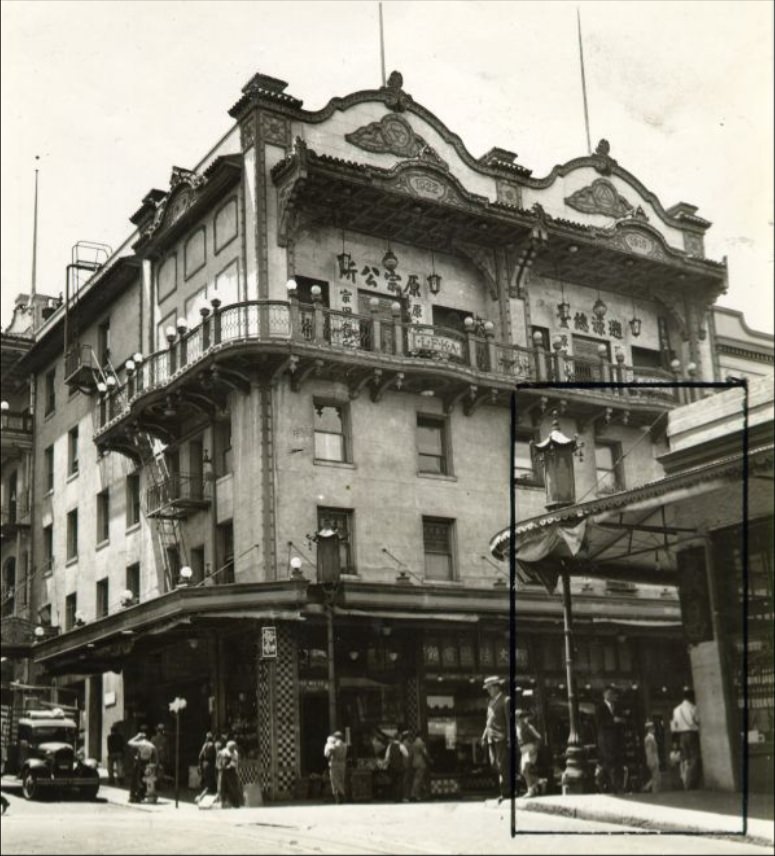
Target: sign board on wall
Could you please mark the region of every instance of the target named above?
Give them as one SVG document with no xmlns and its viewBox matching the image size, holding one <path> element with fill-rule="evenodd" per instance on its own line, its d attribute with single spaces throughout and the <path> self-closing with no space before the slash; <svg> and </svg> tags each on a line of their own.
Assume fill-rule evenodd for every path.
<svg viewBox="0 0 775 856">
<path fill-rule="evenodd" d="M 104 707 L 110 707 L 116 704 L 116 691 L 106 691 L 104 694 Z"/>
<path fill-rule="evenodd" d="M 276 627 L 272 626 L 262 627 L 261 640 L 261 654 L 262 658 L 277 658 L 277 632 Z"/>
</svg>

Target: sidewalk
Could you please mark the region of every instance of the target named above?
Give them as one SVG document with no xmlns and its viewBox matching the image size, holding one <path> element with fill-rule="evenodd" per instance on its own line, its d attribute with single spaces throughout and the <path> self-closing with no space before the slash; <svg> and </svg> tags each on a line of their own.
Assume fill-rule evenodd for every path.
<svg viewBox="0 0 775 856">
<path fill-rule="evenodd" d="M 772 795 L 766 794 L 749 794 L 746 813 L 747 823 L 743 818 L 743 794 L 700 790 L 696 791 L 673 791 L 656 794 L 630 794 L 617 796 L 601 794 L 564 795 L 516 799 L 518 829 L 520 811 L 552 813 L 571 817 L 625 825 L 654 831 L 692 833 L 730 837 L 744 837 L 747 841 L 771 846 L 775 845 L 775 830 Z"/>
</svg>

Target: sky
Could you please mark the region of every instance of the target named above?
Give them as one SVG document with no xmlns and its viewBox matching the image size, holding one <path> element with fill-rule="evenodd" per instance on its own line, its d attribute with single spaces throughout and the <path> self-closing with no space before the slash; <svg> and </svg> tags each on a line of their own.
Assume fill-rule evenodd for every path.
<svg viewBox="0 0 775 856">
<path fill-rule="evenodd" d="M 575 10 L 581 15 L 592 147 L 605 136 L 615 159 L 658 196 L 665 207 L 688 201 L 713 224 L 706 237 L 706 254 L 713 259 L 729 258 L 729 291 L 718 304 L 742 310 L 751 328 L 773 331 L 773 4 L 764 0 L 554 0 L 384 0 L 386 71 L 401 70 L 405 90 L 458 134 L 476 158 L 495 145 L 518 153 L 518 161 L 542 178 L 555 165 L 587 153 Z M 370 0 L 152 0 L 55 1 L 1 0 L 1 326 L 8 326 L 16 293 L 30 291 L 35 167 L 39 168 L 37 291 L 56 295 L 64 291 L 66 266 L 76 241 L 96 241 L 118 247 L 133 231 L 128 219 L 151 186 L 167 189 L 172 165 L 192 168 L 232 124 L 227 112 L 257 70 L 288 81 L 287 92 L 303 100 L 305 109 L 320 110 L 330 98 L 381 85 L 377 2 Z"/>
</svg>

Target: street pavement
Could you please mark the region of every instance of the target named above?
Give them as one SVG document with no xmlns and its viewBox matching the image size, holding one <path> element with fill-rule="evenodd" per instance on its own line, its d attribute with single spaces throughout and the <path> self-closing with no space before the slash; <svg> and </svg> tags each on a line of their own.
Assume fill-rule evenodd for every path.
<svg viewBox="0 0 775 856">
<path fill-rule="evenodd" d="M 199 810 L 188 798 L 177 807 L 167 791 L 157 805 L 129 805 L 126 790 L 104 786 L 96 802 L 63 801 L 25 802 L 20 793 L 4 790 L 12 805 L 2 821 L 2 856 L 21 854 L 224 854 L 376 854 L 530 854 L 667 854 L 771 854 L 773 848 L 726 836 L 655 834 L 624 825 L 524 810 L 516 804 L 517 836 L 511 836 L 511 805 L 494 801 L 436 801 L 427 803 L 303 804 L 274 804 L 256 808 Z"/>
</svg>

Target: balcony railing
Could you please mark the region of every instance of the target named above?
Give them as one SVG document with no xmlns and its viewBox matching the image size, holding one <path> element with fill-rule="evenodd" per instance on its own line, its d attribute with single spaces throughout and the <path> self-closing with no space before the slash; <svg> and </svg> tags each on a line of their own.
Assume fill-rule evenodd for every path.
<svg viewBox="0 0 775 856">
<path fill-rule="evenodd" d="M 177 474 L 172 474 L 159 483 L 151 486 L 146 491 L 146 513 L 148 517 L 185 517 L 198 510 L 207 507 L 211 500 L 211 482 L 201 475 Z"/>
<path fill-rule="evenodd" d="M 33 417 L 30 413 L 17 412 L 8 410 L 0 413 L 0 429 L 3 432 L 12 432 L 20 434 L 27 434 L 31 435 L 33 430 Z"/>
<path fill-rule="evenodd" d="M 481 335 L 425 324 L 406 323 L 397 312 L 392 318 L 358 315 L 324 307 L 320 301 L 312 305 L 292 301 L 259 301 L 233 304 L 213 312 L 199 325 L 175 339 L 170 346 L 147 356 L 130 376 L 122 370 L 121 383 L 100 400 L 98 422 L 100 430 L 124 414 L 132 400 L 144 393 L 161 387 L 209 354 L 235 343 L 297 343 L 327 350 L 332 353 L 369 353 L 386 355 L 416 364 L 420 361 L 484 373 L 509 382 L 550 381 L 583 384 L 617 382 L 633 385 L 625 390 L 587 388 L 589 392 L 644 401 L 678 402 L 676 388 L 649 387 L 644 384 L 676 381 L 676 376 L 664 371 L 627 366 L 619 359 L 613 362 L 602 356 L 598 361 L 569 356 L 561 349 L 549 352 L 540 344 L 528 347 L 496 342 L 491 332 Z"/>
</svg>

